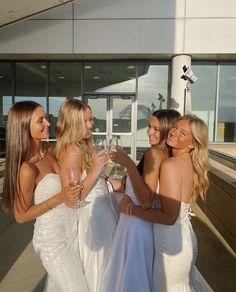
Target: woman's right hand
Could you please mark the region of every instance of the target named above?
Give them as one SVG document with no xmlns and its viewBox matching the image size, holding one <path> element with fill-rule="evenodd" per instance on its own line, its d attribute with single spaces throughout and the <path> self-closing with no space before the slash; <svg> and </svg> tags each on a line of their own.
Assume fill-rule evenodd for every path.
<svg viewBox="0 0 236 292">
<path fill-rule="evenodd" d="M 103 150 L 93 153 L 92 157 L 93 159 L 93 169 L 99 173 L 100 174 L 103 168 L 107 161 L 107 152 L 106 150 Z"/>
<path fill-rule="evenodd" d="M 122 148 L 115 146 L 116 147 L 112 147 L 112 148 L 109 152 L 109 156 L 111 160 L 115 163 L 121 164 L 122 165 L 126 167 L 128 167 L 130 163 L 133 163 L 132 159 L 129 156 Z"/>
</svg>

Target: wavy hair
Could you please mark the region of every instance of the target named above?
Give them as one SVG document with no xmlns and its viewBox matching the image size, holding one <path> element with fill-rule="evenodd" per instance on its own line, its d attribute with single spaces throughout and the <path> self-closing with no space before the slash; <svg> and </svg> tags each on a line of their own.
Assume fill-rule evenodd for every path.
<svg viewBox="0 0 236 292">
<path fill-rule="evenodd" d="M 28 148 L 29 150 L 31 137 L 30 130 L 30 124 L 32 115 L 36 108 L 41 107 L 41 105 L 33 101 L 22 101 L 14 104 L 9 110 L 6 128 L 6 146 L 5 165 L 4 180 L 3 189 L 2 206 L 4 211 L 14 210 L 14 204 L 16 196 L 18 197 L 19 201 L 23 198 L 19 198 L 19 174 L 20 168 L 22 164 L 26 159 L 27 152 Z"/>
<path fill-rule="evenodd" d="M 68 146 L 71 145 L 82 152 L 85 160 L 86 166 L 86 170 L 89 170 L 92 166 L 92 153 L 94 152 L 94 148 L 92 140 L 92 137 L 85 140 L 84 138 L 86 127 L 84 120 L 84 112 L 87 108 L 91 108 L 85 103 L 76 99 L 69 99 L 63 103 L 60 109 L 57 121 L 56 129 L 56 133 L 57 141 L 55 149 L 56 159 L 60 160 L 62 153 L 65 152 Z"/>
<path fill-rule="evenodd" d="M 208 148 L 208 130 L 207 126 L 203 120 L 194 115 L 184 115 L 176 121 L 183 120 L 187 120 L 189 121 L 192 134 L 193 138 L 193 146 L 195 147 L 190 150 L 190 155 L 193 165 L 194 172 L 193 187 L 193 192 L 194 198 L 200 194 L 203 199 L 205 194 L 209 186 L 208 171 L 209 167 Z"/>
</svg>

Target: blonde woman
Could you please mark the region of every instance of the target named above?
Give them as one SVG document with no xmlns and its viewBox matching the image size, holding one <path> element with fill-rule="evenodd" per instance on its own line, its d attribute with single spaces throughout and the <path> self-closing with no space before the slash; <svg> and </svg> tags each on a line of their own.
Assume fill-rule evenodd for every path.
<svg viewBox="0 0 236 292">
<path fill-rule="evenodd" d="M 154 263 L 153 286 L 153 292 L 181 291 L 212 291 L 211 289 L 198 272 L 194 265 L 197 254 L 197 242 L 196 237 L 190 222 L 190 207 L 189 203 L 197 196 L 206 192 L 208 185 L 208 142 L 207 127 L 203 121 L 194 115 L 187 115 L 178 119 L 169 133 L 167 143 L 172 149 L 173 156 L 164 161 L 161 166 L 160 173 L 160 207 L 144 210 L 138 206 L 133 205 L 126 196 L 120 205 L 121 211 L 126 212 L 130 208 L 130 214 L 154 223 L 155 257 Z"/>
<path fill-rule="evenodd" d="M 57 136 L 56 155 L 61 168 L 61 172 L 62 182 L 64 186 L 68 185 L 67 176 L 68 178 L 68 169 L 72 167 L 78 167 L 82 174 L 82 178 L 83 188 L 80 199 L 82 205 L 77 209 L 78 215 L 78 242 L 84 273 L 88 283 L 89 288 L 91 292 L 96 292 L 101 271 L 104 264 L 104 260 L 111 245 L 117 224 L 117 218 L 111 207 L 106 181 L 103 174 L 103 167 L 106 162 L 106 155 L 105 151 L 97 152 L 92 143 L 92 135 L 93 119 L 90 107 L 85 103 L 75 99 L 70 99 L 63 103 L 59 113 L 57 125 Z"/>
</svg>

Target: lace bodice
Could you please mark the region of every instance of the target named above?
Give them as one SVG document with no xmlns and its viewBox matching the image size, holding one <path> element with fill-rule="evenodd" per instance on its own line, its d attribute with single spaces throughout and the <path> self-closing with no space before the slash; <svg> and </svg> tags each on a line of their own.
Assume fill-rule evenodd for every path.
<svg viewBox="0 0 236 292">
<path fill-rule="evenodd" d="M 76 236 L 77 232 L 77 214 L 76 210 L 72 208 L 69 208 L 63 203 L 48 211 L 44 214 L 36 218 L 34 229 L 34 234 L 33 241 L 35 246 L 41 249 L 45 250 L 50 251 L 51 255 L 55 254 L 59 252 L 64 249 L 65 245 L 70 245 L 74 240 Z M 43 202 L 61 191 L 61 184 L 60 175 L 53 173 L 49 173 L 39 182 L 35 190 L 34 197 L 35 205 Z"/>
</svg>

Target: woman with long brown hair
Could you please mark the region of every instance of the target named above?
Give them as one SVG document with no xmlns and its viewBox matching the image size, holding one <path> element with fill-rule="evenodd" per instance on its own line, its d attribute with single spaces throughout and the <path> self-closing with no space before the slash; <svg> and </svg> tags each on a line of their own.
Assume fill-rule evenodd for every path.
<svg viewBox="0 0 236 292">
<path fill-rule="evenodd" d="M 154 250 L 154 245 L 152 223 L 138 218 L 121 214 L 111 249 L 110 249 L 99 287 L 99 292 L 121 292 L 140 291 L 151 292 L 152 286 L 152 278 Z M 123 165 L 127 168 L 128 175 L 126 181 L 125 193 L 138 205 L 147 208 L 151 206 L 155 197 L 159 182 L 159 169 L 162 161 L 168 157 L 168 150 L 165 143 L 167 138 L 168 132 L 174 122 L 180 115 L 178 111 L 168 109 L 155 111 L 150 118 L 147 129 L 150 147 L 144 151 L 143 158 L 137 169 L 136 165 L 128 155 L 121 149 L 117 147 L 115 152 L 111 152 L 110 156 L 112 160 Z"/>
<path fill-rule="evenodd" d="M 75 291 L 88 292 L 87 285 L 83 275 L 81 262 L 76 247 L 75 242 L 77 234 L 77 216 L 75 210 L 67 207 L 64 203 L 70 201 L 75 204 L 78 199 L 81 190 L 79 186 L 61 188 L 60 171 L 59 166 L 53 154 L 52 147 L 47 143 L 41 141 L 49 137 L 49 128 L 50 124 L 41 105 L 32 101 L 23 101 L 14 104 L 9 111 L 6 130 L 6 158 L 2 205 L 5 211 L 13 211 L 17 223 L 23 223 L 37 218 L 34 226 L 33 243 L 34 249 L 41 260 L 48 274 L 45 291 L 56 292 L 73 292 Z"/>
</svg>

